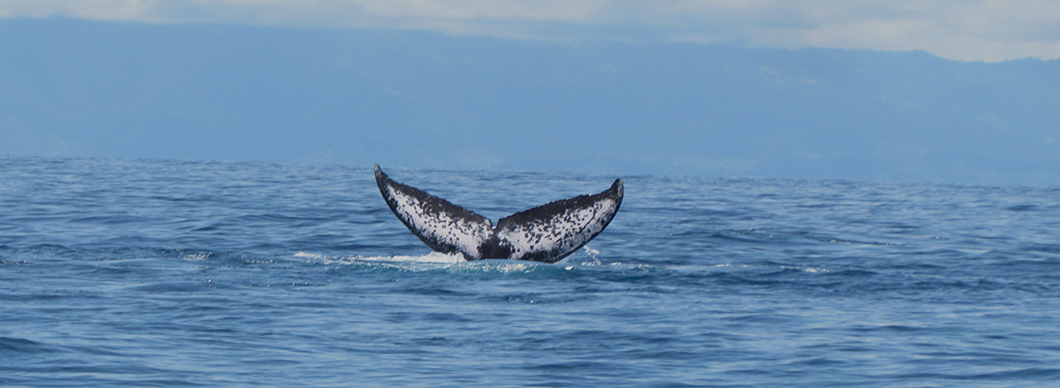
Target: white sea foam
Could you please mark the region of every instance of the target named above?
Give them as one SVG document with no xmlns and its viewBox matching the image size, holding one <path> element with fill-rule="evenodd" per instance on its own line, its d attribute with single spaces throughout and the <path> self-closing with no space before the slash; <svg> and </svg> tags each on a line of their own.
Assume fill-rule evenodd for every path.
<svg viewBox="0 0 1060 388">
<path fill-rule="evenodd" d="M 212 255 L 209 253 L 202 253 L 198 254 L 187 254 L 180 257 L 185 260 L 197 261 L 201 261 L 206 259 L 210 257 Z"/>
<path fill-rule="evenodd" d="M 341 257 L 331 256 L 308 252 L 303 252 L 295 253 L 294 257 L 331 262 L 403 262 L 426 263 L 439 263 L 448 264 L 464 262 L 463 257 L 458 254 L 447 254 L 436 252 L 432 252 L 425 255 L 415 256 L 404 255 L 384 256 L 353 256 Z"/>
</svg>

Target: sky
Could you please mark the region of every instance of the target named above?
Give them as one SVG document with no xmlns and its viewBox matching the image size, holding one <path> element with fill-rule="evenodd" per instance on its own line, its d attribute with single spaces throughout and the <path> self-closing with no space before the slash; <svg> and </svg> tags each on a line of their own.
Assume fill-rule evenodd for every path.
<svg viewBox="0 0 1060 388">
<path fill-rule="evenodd" d="M 566 41 L 605 40 L 635 43 L 678 42 L 737 43 L 752 47 L 796 49 L 810 47 L 902 51 L 921 50 L 950 60 L 996 62 L 1025 58 L 1060 59 L 1060 1 L 1052 0 L 698 0 L 620 1 L 596 0 L 439 0 L 78 0 L 0 0 L 0 17 L 17 18 L 68 17 L 101 21 L 130 21 L 150 23 L 207 23 L 302 27 L 409 29 L 433 30 L 449 34 Z"/>
</svg>

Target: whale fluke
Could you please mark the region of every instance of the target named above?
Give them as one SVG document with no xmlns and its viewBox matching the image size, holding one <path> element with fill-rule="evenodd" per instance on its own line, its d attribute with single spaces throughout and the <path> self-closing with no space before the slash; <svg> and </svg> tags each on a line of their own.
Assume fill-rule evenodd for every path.
<svg viewBox="0 0 1060 388">
<path fill-rule="evenodd" d="M 389 207 L 408 229 L 433 250 L 445 253 L 461 253 L 466 260 L 499 259 L 529 260 L 554 264 L 579 249 L 603 231 L 617 213 L 623 197 L 623 181 L 617 178 L 609 189 L 595 195 L 584 195 L 556 201 L 499 219 L 496 226 L 487 218 L 416 188 L 393 181 L 375 164 L 375 177 L 381 193 Z"/>
</svg>

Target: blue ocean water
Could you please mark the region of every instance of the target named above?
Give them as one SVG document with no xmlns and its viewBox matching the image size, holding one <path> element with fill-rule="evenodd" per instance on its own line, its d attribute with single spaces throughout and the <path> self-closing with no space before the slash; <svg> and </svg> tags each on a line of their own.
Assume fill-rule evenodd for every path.
<svg viewBox="0 0 1060 388">
<path fill-rule="evenodd" d="M 470 262 L 431 252 L 390 213 L 376 188 L 370 167 L 150 160 L 1 158 L 0 170 L 0 386 L 312 386 L 560 386 L 564 387 L 827 386 L 1060 386 L 1060 188 L 1041 188 L 728 178 L 625 176 L 626 198 L 613 223 L 585 249 L 557 264 L 499 261 Z M 615 176 L 389 169 L 390 176 L 494 218 L 565 197 L 603 191 Z"/>
</svg>

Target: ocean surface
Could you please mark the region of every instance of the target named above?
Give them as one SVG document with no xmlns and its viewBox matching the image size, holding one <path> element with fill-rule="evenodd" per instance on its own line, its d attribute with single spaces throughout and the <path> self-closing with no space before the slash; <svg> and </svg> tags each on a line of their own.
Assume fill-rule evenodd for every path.
<svg viewBox="0 0 1060 388">
<path fill-rule="evenodd" d="M 477 262 L 430 252 L 388 209 L 375 186 L 371 166 L 287 165 L 252 163 L 0 157 L 0 387 L 145 386 L 421 387 L 518 386 L 567 387 L 830 387 L 1053 387 L 1060 386 L 1060 188 L 1046 188 L 700 177 L 627 176 L 623 206 L 607 230 L 577 253 L 556 264 L 492 260 Z M 506 172 L 391 169 L 390 176 L 495 219 L 548 201 L 606 190 L 615 176 Z"/>
</svg>

